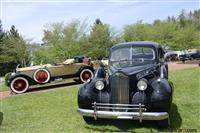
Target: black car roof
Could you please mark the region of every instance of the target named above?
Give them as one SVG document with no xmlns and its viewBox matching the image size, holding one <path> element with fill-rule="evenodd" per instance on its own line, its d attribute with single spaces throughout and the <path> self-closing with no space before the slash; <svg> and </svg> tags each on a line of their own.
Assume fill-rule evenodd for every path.
<svg viewBox="0 0 200 133">
<path fill-rule="evenodd" d="M 148 46 L 152 47 L 159 48 L 160 46 L 158 43 L 149 41 L 133 41 L 135 42 L 130 42 L 120 43 L 115 45 L 111 47 L 111 50 L 114 49 L 126 47 L 133 46 Z"/>
</svg>

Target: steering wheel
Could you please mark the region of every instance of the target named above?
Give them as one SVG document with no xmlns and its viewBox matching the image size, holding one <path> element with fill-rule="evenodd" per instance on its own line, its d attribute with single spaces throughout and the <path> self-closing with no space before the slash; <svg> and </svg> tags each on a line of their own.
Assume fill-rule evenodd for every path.
<svg viewBox="0 0 200 133">
<path fill-rule="evenodd" d="M 124 58 L 125 59 L 120 59 L 119 62 L 119 66 L 122 67 L 128 67 L 130 65 L 130 61 L 129 60 Z"/>
</svg>

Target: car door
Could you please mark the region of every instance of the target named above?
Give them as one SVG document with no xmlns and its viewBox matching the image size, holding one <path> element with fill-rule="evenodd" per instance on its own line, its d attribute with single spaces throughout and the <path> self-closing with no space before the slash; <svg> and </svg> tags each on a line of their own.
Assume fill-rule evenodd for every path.
<svg viewBox="0 0 200 133">
<path fill-rule="evenodd" d="M 71 64 L 62 64 L 51 66 L 49 69 L 50 72 L 52 77 L 57 77 L 61 76 L 70 75 L 76 74 L 76 73 L 79 69 L 81 66 L 81 64 L 79 63 L 73 63 Z"/>
</svg>

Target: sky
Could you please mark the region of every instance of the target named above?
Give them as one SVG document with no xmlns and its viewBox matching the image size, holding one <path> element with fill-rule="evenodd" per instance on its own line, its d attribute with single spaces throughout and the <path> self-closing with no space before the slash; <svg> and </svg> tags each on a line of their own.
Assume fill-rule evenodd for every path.
<svg viewBox="0 0 200 133">
<path fill-rule="evenodd" d="M 15 25 L 21 35 L 28 39 L 32 39 L 32 42 L 41 43 L 43 35 L 43 30 L 45 29 L 45 25 L 56 22 L 63 22 L 67 24 L 71 22 L 75 19 L 82 21 L 87 18 L 87 22 L 91 25 L 93 24 L 96 18 L 100 18 L 103 23 L 107 23 L 109 24 L 118 31 L 122 30 L 123 26 L 126 25 L 135 23 L 140 20 L 147 23 L 152 23 L 155 19 L 159 19 L 163 20 L 167 18 L 167 16 L 173 16 L 177 17 L 181 10 L 192 11 L 196 10 L 200 8 L 200 0 L 0 0 L 0 18 L 2 21 L 3 27 L 6 31 L 10 29 L 11 25 Z"/>
</svg>

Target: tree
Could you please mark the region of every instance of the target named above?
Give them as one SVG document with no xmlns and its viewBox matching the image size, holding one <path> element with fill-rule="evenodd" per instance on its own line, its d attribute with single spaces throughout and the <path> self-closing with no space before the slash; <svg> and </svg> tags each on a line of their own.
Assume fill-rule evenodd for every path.
<svg viewBox="0 0 200 133">
<path fill-rule="evenodd" d="M 5 32 L 3 30 L 1 22 L 0 23 L 0 67 L 1 71 L 0 71 L 2 75 L 6 73 L 7 72 L 11 71 L 15 68 L 17 64 L 21 64 L 21 66 L 25 66 L 28 64 L 29 64 L 30 51 L 29 50 L 29 41 L 24 39 L 19 33 L 17 29 L 16 29 L 14 25 L 13 25 L 9 31 Z"/>
<path fill-rule="evenodd" d="M 177 45 L 173 46 L 177 49 L 183 50 L 185 49 L 196 48 L 200 48 L 199 45 L 200 47 L 200 39 L 199 34 L 200 36 L 200 31 L 196 31 L 198 30 L 194 27 L 190 25 L 189 25 L 185 27 L 180 29 L 177 31 L 175 33 L 176 36 L 174 40 L 175 40 L 175 44 Z"/>
<path fill-rule="evenodd" d="M 2 24 L 0 19 L 0 61 L 1 63 L 3 52 L 2 54 L 3 50 L 3 43 L 5 35 L 5 32 L 3 30 Z"/>
<path fill-rule="evenodd" d="M 180 27 L 184 27 L 186 24 L 187 19 L 186 16 L 185 10 L 181 10 L 181 12 L 179 16 L 178 17 Z"/>
<path fill-rule="evenodd" d="M 174 42 L 175 32 L 177 30 L 176 27 L 177 25 L 173 22 L 169 21 L 171 22 L 164 21 L 162 22 L 161 22 L 158 24 L 153 24 L 155 25 L 151 28 L 152 30 L 152 32 L 150 33 L 152 37 L 152 40 L 159 43 L 164 44 L 166 44 L 173 47 L 174 46 Z"/>
<path fill-rule="evenodd" d="M 193 48 L 197 48 L 200 44 L 200 36 L 199 38 L 200 32 L 200 9 L 198 10 L 193 12 L 187 13 L 183 9 L 178 17 L 178 18 L 168 16 L 166 20 L 156 20 L 151 24 L 146 24 L 141 22 L 143 21 L 140 21 L 134 24 L 128 25 L 125 26 L 123 32 L 123 37 L 125 41 L 141 41 L 145 40 L 149 41 L 153 41 L 157 42 L 161 44 L 170 46 L 171 48 L 175 50 L 179 50 Z"/>
<path fill-rule="evenodd" d="M 17 38 L 20 38 L 20 36 L 17 29 L 16 29 L 14 25 L 12 25 L 10 31 L 8 32 L 9 36 Z"/>
<path fill-rule="evenodd" d="M 150 40 L 152 39 L 151 34 L 151 25 L 144 23 L 140 20 L 141 21 L 139 21 L 135 24 L 127 25 L 125 26 L 123 32 L 124 32 L 123 36 L 124 34 L 124 40 L 127 41 L 143 41 Z"/>
<path fill-rule="evenodd" d="M 3 39 L 5 35 L 5 32 L 3 30 L 2 23 L 0 19 L 0 43 L 3 43 Z"/>
<path fill-rule="evenodd" d="M 88 55 L 94 58 L 102 58 L 108 56 L 108 52 L 109 48 L 113 45 L 112 40 L 113 37 L 112 36 L 111 30 L 109 25 L 107 24 L 102 23 L 100 19 L 96 19 L 96 20 L 93 26 L 92 25 L 92 29 L 89 36 L 89 40 L 90 46 L 88 50 Z"/>
<path fill-rule="evenodd" d="M 76 20 L 72 21 L 72 22 L 65 25 L 63 22 L 54 23 L 46 25 L 46 27 L 44 31 L 44 34 L 43 41 L 45 45 L 42 47 L 40 48 L 46 51 L 48 51 L 46 57 L 43 54 L 41 55 L 39 60 L 45 60 L 46 62 L 61 61 L 65 60 L 65 59 L 73 57 L 81 54 L 85 54 L 86 53 L 82 48 L 81 46 L 87 44 L 87 25 L 86 20 L 81 23 L 80 21 Z M 34 57 L 34 59 L 37 59 L 37 57 Z M 36 52 L 37 54 L 38 56 L 38 52 Z M 52 58 L 47 58 L 50 57 Z"/>
<path fill-rule="evenodd" d="M 8 32 L 8 34 L 4 43 L 3 51 L 4 59 L 5 57 L 5 62 L 12 62 L 18 64 L 22 65 L 20 66 L 25 66 L 29 64 L 29 60 L 28 59 L 30 58 L 29 45 L 28 47 L 29 43 L 28 40 L 23 39 L 23 37 L 19 35 L 20 36 L 15 36 L 10 32 Z M 16 33 L 18 33 L 17 31 Z"/>
<path fill-rule="evenodd" d="M 198 10 L 193 11 L 195 12 L 190 12 L 190 18 L 192 22 L 193 25 L 199 30 L 200 30 L 200 9 Z"/>
<path fill-rule="evenodd" d="M 25 66 L 29 63 L 28 62 L 27 60 L 29 56 L 28 47 L 28 40 L 23 39 L 23 37 L 19 34 L 17 28 L 16 30 L 15 26 L 11 26 L 11 28 L 9 32 L 7 32 L 3 43 L 2 50 L 3 50 L 2 54 L 4 57 L 3 63 L 4 62 L 12 62 L 22 64 L 20 65 Z"/>
</svg>

